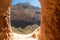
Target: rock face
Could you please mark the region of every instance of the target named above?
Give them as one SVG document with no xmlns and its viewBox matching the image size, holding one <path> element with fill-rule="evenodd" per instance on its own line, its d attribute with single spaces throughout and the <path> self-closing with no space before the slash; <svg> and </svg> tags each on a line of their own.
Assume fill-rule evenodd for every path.
<svg viewBox="0 0 60 40">
<path fill-rule="evenodd" d="M 20 27 L 24 27 L 23 28 L 28 25 L 32 25 L 35 24 L 40 25 L 40 8 L 38 7 L 33 6 L 28 3 L 19 3 L 17 4 L 12 6 L 11 11 L 11 23 L 12 25 L 18 27 L 16 26 Z"/>
<path fill-rule="evenodd" d="M 40 31 L 41 34 L 39 40 L 60 40 L 60 0 L 40 0 L 42 8 L 41 9 L 41 20 L 42 18 L 41 25 L 41 33 Z"/>
<path fill-rule="evenodd" d="M 12 32 L 10 24 L 10 11 L 11 1 L 13 0 L 5 0 L 7 1 L 3 0 L 0 0 L 0 40 L 12 40 Z"/>
<path fill-rule="evenodd" d="M 37 31 L 39 34 L 37 36 L 39 37 L 36 39 L 41 40 L 60 40 L 60 0 L 40 0 L 42 6 L 41 11 L 41 17 L 42 15 L 41 20 L 42 18 L 41 24 L 41 28 L 38 28 L 40 29 L 35 32 L 34 33 L 33 38 Z M 9 18 L 8 13 L 10 12 L 7 12 L 10 7 L 11 1 L 12 0 L 5 0 L 7 1 L 3 0 L 0 0 L 0 40 L 11 40 L 11 37 L 10 32 L 11 34 L 10 26 L 8 25 L 9 21 L 8 23 L 9 19 Z M 7 20 L 4 18 L 8 18 Z M 27 36 L 27 38 L 28 38 L 28 37 Z"/>
</svg>

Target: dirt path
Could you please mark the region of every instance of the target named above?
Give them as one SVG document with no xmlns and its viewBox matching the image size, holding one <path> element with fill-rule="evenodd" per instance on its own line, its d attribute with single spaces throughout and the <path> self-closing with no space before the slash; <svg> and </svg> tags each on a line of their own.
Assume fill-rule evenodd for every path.
<svg viewBox="0 0 60 40">
<path fill-rule="evenodd" d="M 13 33 L 13 37 L 14 35 L 13 39 L 16 40 L 36 40 L 38 39 L 30 37 L 29 38 L 30 34 L 21 34 Z"/>
</svg>

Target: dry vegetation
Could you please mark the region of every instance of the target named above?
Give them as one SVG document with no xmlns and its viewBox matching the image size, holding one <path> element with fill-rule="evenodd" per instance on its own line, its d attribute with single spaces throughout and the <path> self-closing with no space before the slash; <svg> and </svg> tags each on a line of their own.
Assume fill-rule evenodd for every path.
<svg viewBox="0 0 60 40">
<path fill-rule="evenodd" d="M 35 24 L 36 25 L 29 25 L 27 26 L 23 29 L 19 27 L 20 28 L 13 27 L 12 25 L 12 29 L 14 33 L 23 34 L 27 34 L 33 32 L 36 28 L 40 27 L 39 26 Z"/>
</svg>

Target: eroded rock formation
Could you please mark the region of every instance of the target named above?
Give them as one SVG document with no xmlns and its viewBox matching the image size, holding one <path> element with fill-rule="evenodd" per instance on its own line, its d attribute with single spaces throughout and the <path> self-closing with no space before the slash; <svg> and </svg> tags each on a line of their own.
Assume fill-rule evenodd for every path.
<svg viewBox="0 0 60 40">
<path fill-rule="evenodd" d="M 13 0 L 0 0 L 0 40 L 12 40 L 12 32 L 10 24 L 10 13 L 11 1 Z"/>
<path fill-rule="evenodd" d="M 60 0 L 40 0 L 42 6 L 41 11 L 41 28 L 40 28 L 35 32 L 33 33 L 31 37 L 35 38 L 37 37 L 35 37 L 36 33 L 37 32 L 38 32 L 37 36 L 38 38 L 36 39 L 41 40 L 60 40 Z M 9 14 L 10 16 L 9 12 L 11 1 L 12 0 L 0 0 L 0 40 L 12 40 L 11 37 L 10 33 L 12 32 L 10 27 L 9 24 Z"/>
<path fill-rule="evenodd" d="M 19 3 L 15 5 L 12 5 L 11 12 L 11 25 L 15 27 L 19 27 L 24 28 L 28 25 L 32 25 L 35 24 L 40 25 L 40 8 L 38 7 L 33 6 L 28 3 Z"/>
<path fill-rule="evenodd" d="M 39 39 L 40 40 L 60 40 L 60 0 L 40 0 L 42 8 L 41 9 L 41 27 L 40 32 L 41 30 L 40 34 L 41 32 Z"/>
</svg>

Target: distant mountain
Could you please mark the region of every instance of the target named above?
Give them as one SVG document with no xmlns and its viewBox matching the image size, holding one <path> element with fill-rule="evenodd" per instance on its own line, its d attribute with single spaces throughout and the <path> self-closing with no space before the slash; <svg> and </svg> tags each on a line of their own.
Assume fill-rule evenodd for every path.
<svg viewBox="0 0 60 40">
<path fill-rule="evenodd" d="M 40 21 L 40 8 L 33 6 L 28 3 L 19 3 L 15 5 L 12 5 L 11 12 L 11 22 L 12 26 L 24 28 L 28 25 L 32 25 L 35 24 L 39 25 Z"/>
</svg>

